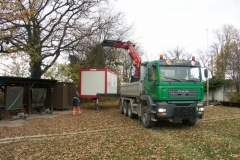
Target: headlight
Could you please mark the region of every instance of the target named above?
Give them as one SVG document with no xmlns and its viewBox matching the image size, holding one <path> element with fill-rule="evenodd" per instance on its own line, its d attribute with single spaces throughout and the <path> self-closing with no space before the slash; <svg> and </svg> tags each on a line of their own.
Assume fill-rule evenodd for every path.
<svg viewBox="0 0 240 160">
<path fill-rule="evenodd" d="M 199 111 L 202 112 L 204 111 L 204 108 L 199 108 Z"/>
<path fill-rule="evenodd" d="M 159 107 L 158 112 L 166 112 L 166 109 L 162 108 L 160 108 Z"/>
</svg>

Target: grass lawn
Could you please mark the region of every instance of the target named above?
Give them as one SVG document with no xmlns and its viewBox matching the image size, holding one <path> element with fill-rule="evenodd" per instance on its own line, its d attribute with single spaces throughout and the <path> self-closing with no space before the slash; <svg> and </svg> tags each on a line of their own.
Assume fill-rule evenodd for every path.
<svg viewBox="0 0 240 160">
<path fill-rule="evenodd" d="M 143 128 L 138 119 L 130 119 L 119 113 L 117 102 L 101 102 L 98 114 L 93 104 L 82 104 L 82 116 L 72 116 L 71 112 L 51 118 L 47 118 L 39 117 L 26 119 L 26 124 L 16 127 L 0 127 L 0 159 L 12 160 L 31 159 L 47 159 L 51 160 L 64 159 L 78 159 L 82 160 L 97 159 L 145 159 L 162 160 L 177 159 L 188 160 L 199 159 L 210 160 L 214 159 L 218 160 L 223 159 L 229 160 L 240 159 L 240 108 L 225 107 L 219 106 L 209 107 L 205 107 L 205 114 L 202 120 L 200 120 L 193 126 L 184 126 L 181 124 L 174 124 L 163 121 L 158 122 L 154 128 L 149 129 Z"/>
</svg>

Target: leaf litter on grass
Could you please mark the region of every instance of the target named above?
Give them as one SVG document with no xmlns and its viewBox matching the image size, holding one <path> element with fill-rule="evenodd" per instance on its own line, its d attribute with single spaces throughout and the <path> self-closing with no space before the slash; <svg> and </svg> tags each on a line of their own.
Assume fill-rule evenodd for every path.
<svg viewBox="0 0 240 160">
<path fill-rule="evenodd" d="M 0 127 L 0 135 L 1 139 L 7 138 L 24 137 L 19 140 L 13 140 L 6 143 L 0 143 L 1 150 L 0 153 L 0 159 L 6 159 L 7 156 L 10 159 L 98 159 L 238 159 L 240 147 L 240 130 L 239 132 L 240 123 L 238 118 L 229 120 L 214 121 L 204 122 L 200 120 L 193 126 L 184 126 L 180 124 L 174 124 L 163 121 L 158 122 L 154 128 L 146 129 L 141 126 L 138 119 L 131 119 L 119 113 L 117 103 L 109 105 L 102 105 L 98 113 L 95 107 L 82 107 L 82 115 L 73 117 L 71 114 L 61 115 L 51 118 L 37 118 L 29 119 L 23 126 L 15 127 Z M 206 119 L 210 118 L 221 117 L 228 115 L 240 113 L 239 109 L 227 107 L 206 107 L 205 110 Z"/>
</svg>

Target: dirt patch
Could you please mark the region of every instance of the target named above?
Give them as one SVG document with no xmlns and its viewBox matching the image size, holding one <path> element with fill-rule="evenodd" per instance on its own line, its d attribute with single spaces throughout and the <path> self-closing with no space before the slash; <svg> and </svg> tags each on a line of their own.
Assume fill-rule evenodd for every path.
<svg viewBox="0 0 240 160">
<path fill-rule="evenodd" d="M 39 114 L 31 114 L 31 116 L 30 116 L 27 114 L 25 114 L 27 118 L 25 119 L 22 118 L 17 116 L 13 116 L 12 119 L 4 119 L 0 120 L 0 127 L 15 127 L 22 126 L 26 123 L 26 119 L 43 118 L 53 118 L 61 115 L 72 114 L 72 110 L 71 109 L 69 110 L 54 110 L 52 114 L 45 113 Z M 119 104 L 118 103 L 114 101 L 112 102 L 103 102 L 97 107 L 92 103 L 86 103 L 81 105 L 81 111 L 83 112 L 87 110 L 91 110 L 96 111 L 99 109 L 100 110 L 98 111 L 103 110 L 109 107 L 111 108 L 112 104 L 113 105 Z"/>
<path fill-rule="evenodd" d="M 56 117 L 60 115 L 67 114 L 71 114 L 72 112 L 72 110 L 66 110 L 62 111 L 55 111 L 51 114 L 44 113 L 42 114 L 33 114 L 30 116 L 26 114 L 26 117 L 28 118 L 24 119 L 23 118 L 16 116 L 14 116 L 10 119 L 4 119 L 0 120 L 0 127 L 15 127 L 24 125 L 26 123 L 26 119 L 41 118 L 52 118 Z"/>
</svg>

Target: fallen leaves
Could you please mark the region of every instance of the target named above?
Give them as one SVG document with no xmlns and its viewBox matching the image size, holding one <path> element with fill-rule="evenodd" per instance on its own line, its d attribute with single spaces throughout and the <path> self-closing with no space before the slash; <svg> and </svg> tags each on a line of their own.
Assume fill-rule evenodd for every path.
<svg viewBox="0 0 240 160">
<path fill-rule="evenodd" d="M 82 106 L 82 115 L 73 117 L 71 113 L 57 116 L 52 118 L 44 118 L 40 117 L 25 120 L 27 121 L 23 126 L 15 127 L 0 127 L 0 141 L 9 138 L 13 140 L 0 143 L 0 159 L 49 159 L 53 160 L 58 159 L 150 159 L 154 160 L 161 159 L 235 159 L 239 158 L 240 142 L 240 123 L 239 118 L 210 121 L 198 121 L 195 126 L 184 126 L 180 124 L 174 124 L 164 121 L 159 121 L 153 129 L 146 129 L 141 126 L 138 119 L 131 119 L 119 113 L 117 102 L 99 106 L 99 111 L 97 114 L 95 106 Z M 235 114 L 240 114 L 240 108 L 222 107 L 213 107 L 205 108 L 205 115 L 202 119 L 214 118 L 228 116 Z"/>
</svg>

